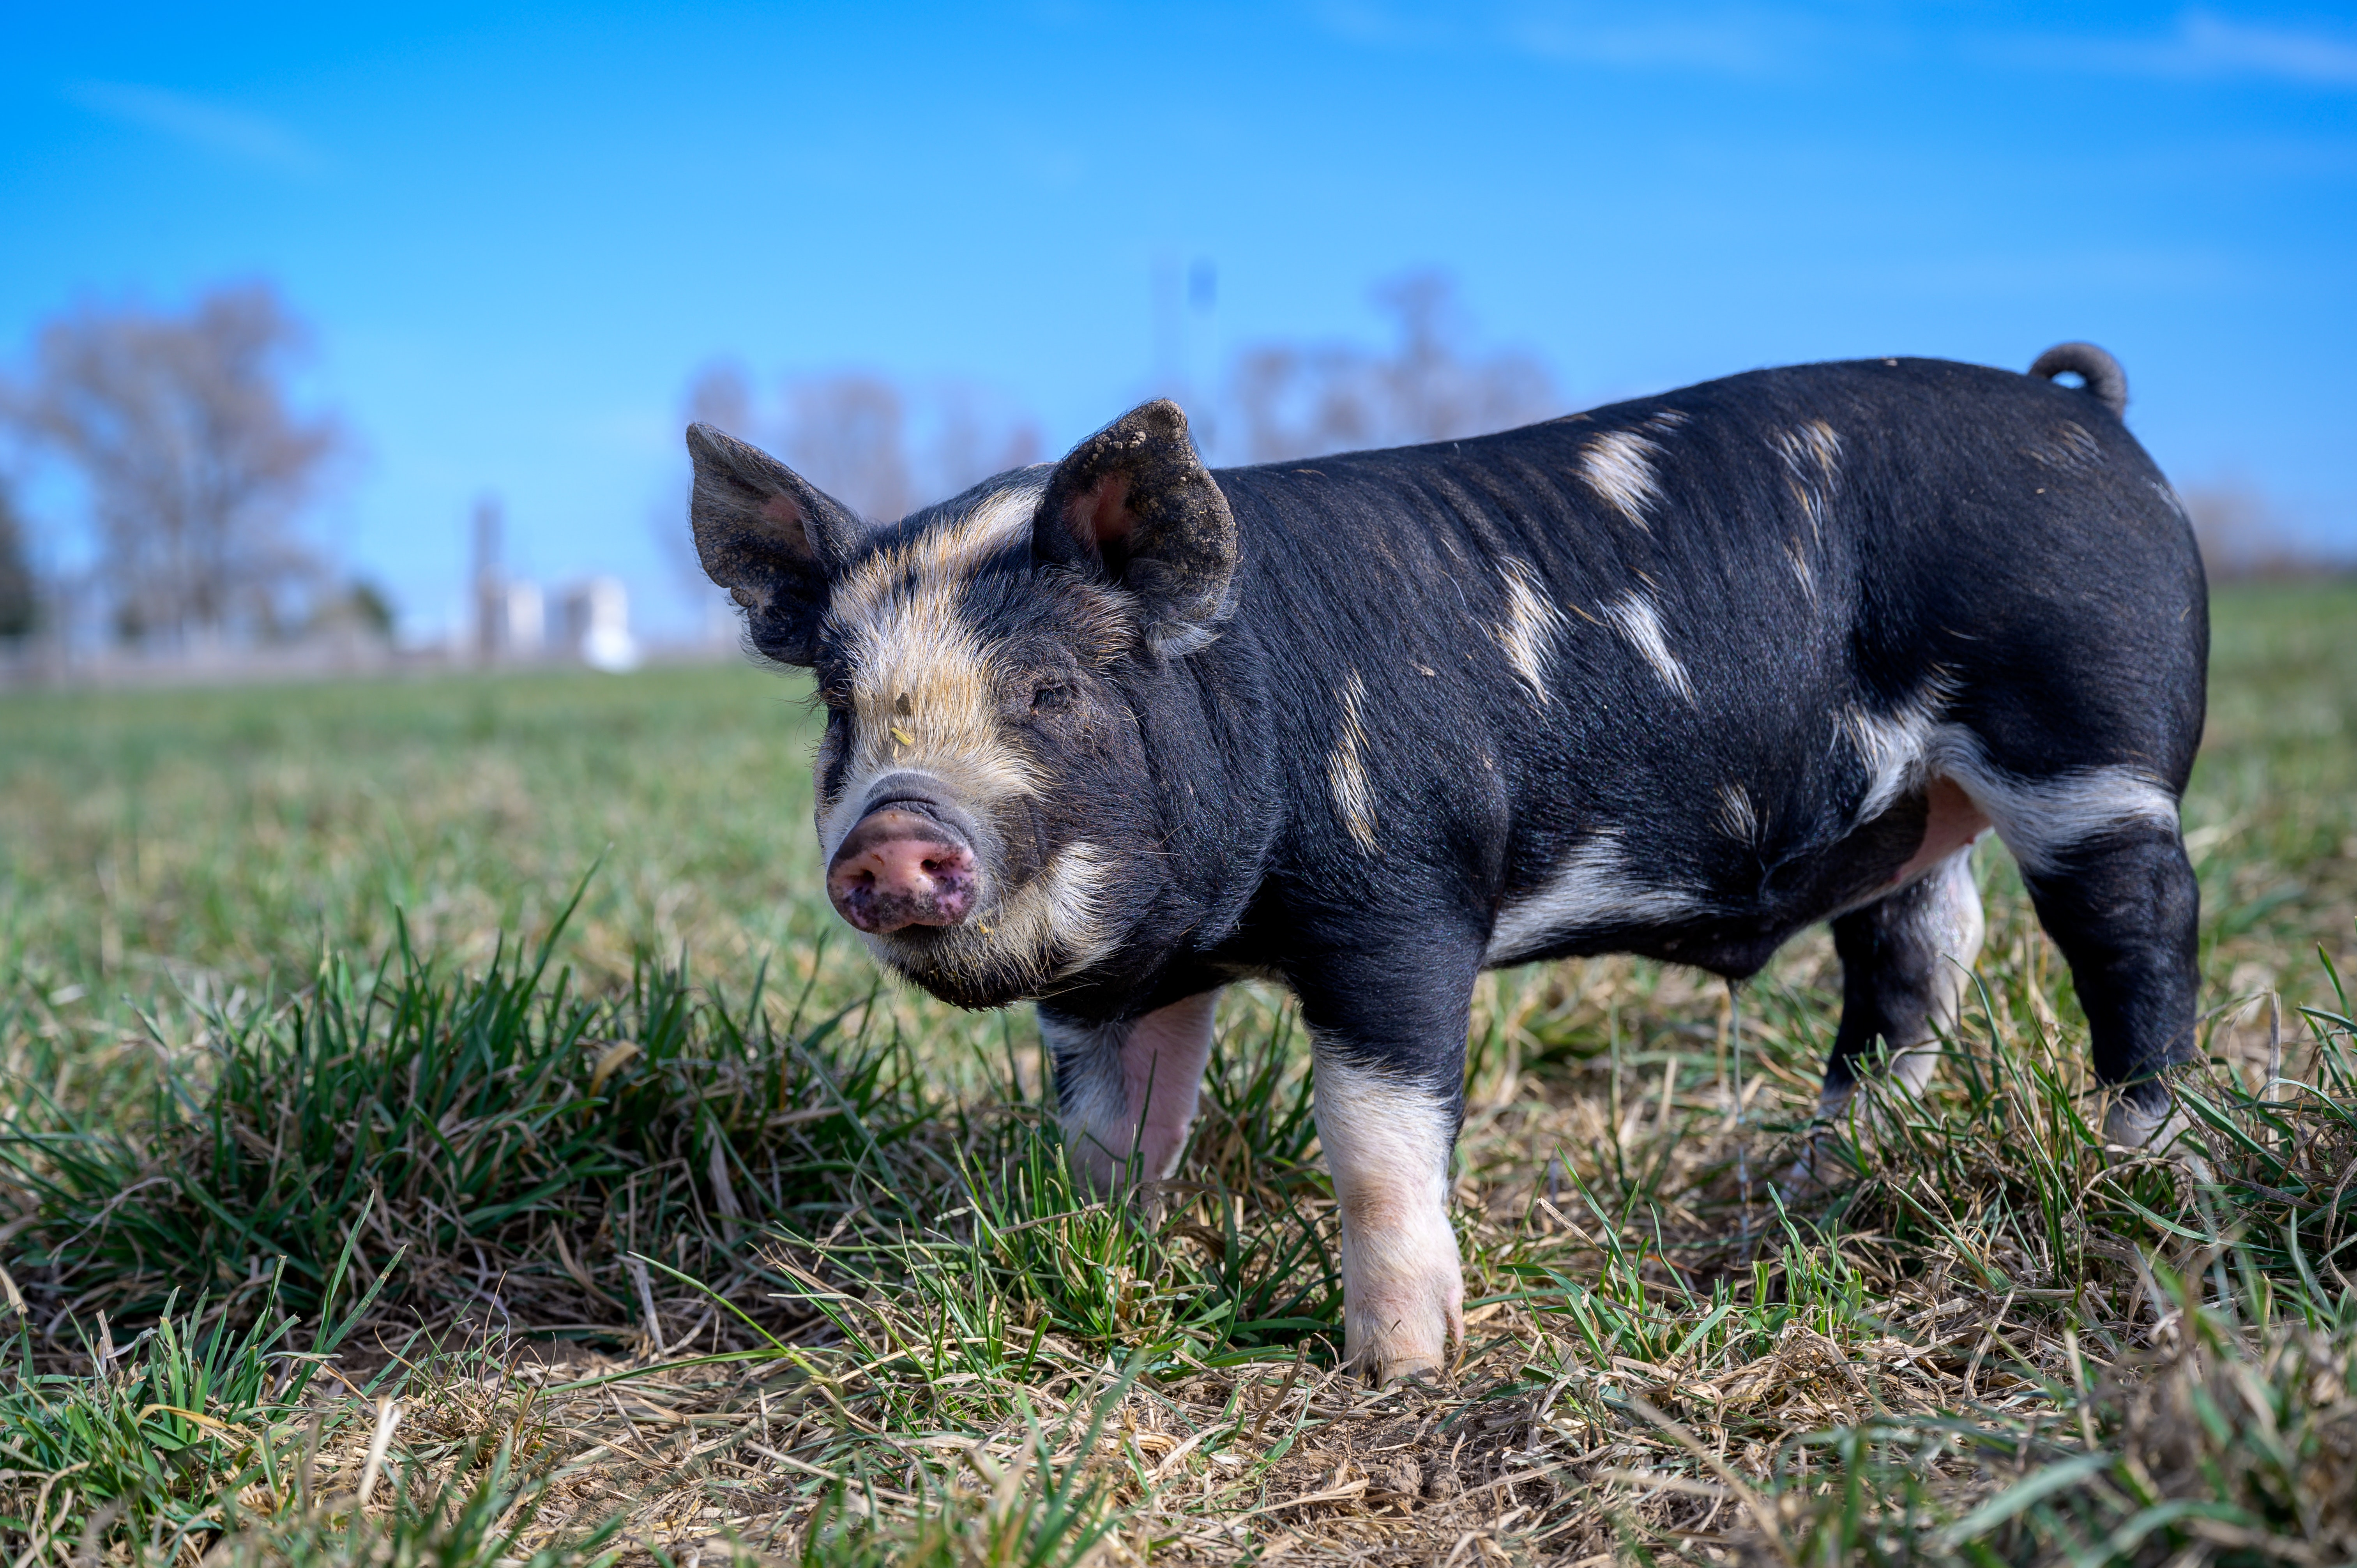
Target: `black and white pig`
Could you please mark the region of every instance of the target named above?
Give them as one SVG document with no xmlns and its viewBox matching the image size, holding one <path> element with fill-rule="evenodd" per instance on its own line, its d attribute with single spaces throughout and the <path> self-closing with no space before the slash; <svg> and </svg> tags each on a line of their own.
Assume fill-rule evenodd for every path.
<svg viewBox="0 0 2357 1568">
<path fill-rule="evenodd" d="M 1381 1380 L 1441 1369 L 1461 1332 L 1460 1262 L 1448 1212 L 1472 983 L 1485 967 L 1625 951 L 1744 978 L 1804 925 L 1830 919 L 1846 985 L 1824 1110 L 1838 1111 L 1865 1063 L 1894 1059 L 1919 1082 L 1957 1006 L 1984 929 L 1968 856 L 1991 826 L 2009 846 L 2078 984 L 2115 1142 L 2140 1145 L 2175 1120 L 2160 1071 L 2194 1053 L 2197 888 L 2179 835 L 2179 802 L 2204 723 L 2207 591 L 2189 524 L 2167 481 L 2121 423 L 2126 379 L 2100 349 L 2065 344 L 2020 373 L 1899 358 L 1761 371 L 1480 438 L 1211 472 L 1168 401 L 1137 407 L 1053 464 L 1006 473 L 895 523 L 870 525 L 763 453 L 705 424 L 692 427 L 694 532 L 705 569 L 743 606 L 759 655 L 813 671 L 827 720 L 814 768 L 828 896 L 883 963 L 942 999 L 974 1009 L 1036 1000 L 1073 1161 L 1101 1185 L 1171 1174 L 1193 1118 L 1221 985 L 1266 976 L 1293 989 L 1314 1042 L 1315 1116 L 1340 1212 L 1347 1358 Z"/>
</svg>

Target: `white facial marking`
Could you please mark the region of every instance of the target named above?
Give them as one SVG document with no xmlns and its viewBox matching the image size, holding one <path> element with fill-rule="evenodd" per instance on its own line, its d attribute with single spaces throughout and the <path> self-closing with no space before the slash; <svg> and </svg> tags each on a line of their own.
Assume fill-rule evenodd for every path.
<svg viewBox="0 0 2357 1568">
<path fill-rule="evenodd" d="M 915 540 L 889 546 L 859 564 L 834 590 L 826 614 L 848 654 L 852 681 L 854 754 L 843 788 L 821 817 L 822 850 L 830 858 L 858 819 L 870 785 L 884 773 L 908 768 L 940 778 L 976 813 L 1037 791 L 1036 773 L 1003 730 L 995 694 L 998 683 L 990 648 L 958 612 L 962 585 L 981 560 L 1028 531 L 1041 491 L 1038 485 L 1017 485 L 987 499 L 966 517 L 938 525 Z"/>
<path fill-rule="evenodd" d="M 1366 693 L 1359 671 L 1351 669 L 1343 685 L 1338 738 L 1328 763 L 1329 789 L 1348 832 L 1370 854 L 1377 851 L 1372 799 L 1363 760 L 1368 743 L 1360 714 Z"/>
<path fill-rule="evenodd" d="M 1641 881 L 1631 871 L 1618 832 L 1608 829 L 1578 843 L 1559 859 L 1540 889 L 1509 900 L 1499 911 L 1482 960 L 1487 967 L 1507 964 L 1544 950 L 1573 934 L 1618 927 L 1663 924 L 1704 911 L 1705 901 L 1690 892 Z"/>
<path fill-rule="evenodd" d="M 1044 481 L 1021 481 L 989 496 L 963 517 L 938 523 L 913 540 L 889 546 L 865 560 L 834 590 L 829 612 L 854 624 L 887 599 L 926 588 L 952 585 L 966 576 L 981 560 L 1028 534 L 1045 489 Z M 915 577 L 916 589 L 903 587 L 902 578 Z"/>
<path fill-rule="evenodd" d="M 1677 696 L 1691 703 L 1695 701 L 1695 692 L 1684 666 L 1669 649 L 1658 612 L 1650 599 L 1633 591 L 1602 607 L 1604 615 Z"/>
<path fill-rule="evenodd" d="M 1585 445 L 1578 458 L 1582 477 L 1597 494 L 1639 529 L 1650 532 L 1647 511 L 1663 499 L 1652 461 L 1662 453 L 1658 444 L 1630 430 L 1601 433 Z"/>
<path fill-rule="evenodd" d="M 1885 717 L 1852 708 L 1848 725 L 1873 777 L 1855 818 L 1862 826 L 1900 798 L 1942 777 L 1953 782 L 1991 822 L 2025 869 L 2034 875 L 2056 871 L 2072 848 L 2106 832 L 2139 823 L 2174 832 L 2178 831 L 2179 802 L 2161 780 L 2126 764 L 2072 769 L 2041 779 L 2024 778 L 1991 763 L 1978 736 L 1963 726 L 1942 721 L 1933 703 L 1944 704 L 1943 694 L 1935 693 Z"/>
<path fill-rule="evenodd" d="M 999 718 L 994 650 L 959 613 L 963 585 L 984 559 L 1028 535 L 1043 487 L 1022 482 L 987 497 L 971 511 L 866 557 L 835 587 L 826 614 L 847 656 L 852 711 L 850 756 L 842 788 L 822 805 L 819 826 L 823 857 L 829 861 L 863 814 L 872 789 L 888 774 L 908 769 L 943 783 L 989 837 L 1003 807 L 1038 792 L 1041 780 Z M 921 933 L 862 934 L 879 961 L 931 978 L 1017 973 L 1032 991 L 1099 962 L 1118 938 L 1105 929 L 1103 888 L 1112 862 L 1097 845 L 1070 843 L 1022 886 L 985 885 L 983 904 L 961 925 Z"/>
<path fill-rule="evenodd" d="M 1462 1280 L 1458 1243 L 1448 1220 L 1449 1165 L 1456 1119 L 1451 1104 L 1426 1089 L 1344 1060 L 1319 1040 L 1315 1067 L 1314 1113 L 1341 1219 L 1346 1359 L 1384 1379 L 1446 1368 L 1451 1343 L 1462 1340 Z"/>
<path fill-rule="evenodd" d="M 1544 596 L 1530 567 L 1518 560 L 1509 559 L 1499 567 L 1507 600 L 1507 618 L 1494 628 L 1496 635 L 1516 673 L 1541 704 L 1552 702 L 1545 677 L 1557 638 L 1569 629 L 1567 620 L 1560 609 Z"/>
</svg>

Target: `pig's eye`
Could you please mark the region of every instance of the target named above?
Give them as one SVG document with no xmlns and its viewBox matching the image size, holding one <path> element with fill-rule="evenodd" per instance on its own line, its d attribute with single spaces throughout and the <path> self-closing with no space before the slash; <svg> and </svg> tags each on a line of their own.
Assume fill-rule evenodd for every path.
<svg viewBox="0 0 2357 1568">
<path fill-rule="evenodd" d="M 1032 696 L 1031 708 L 1035 714 L 1053 714 L 1066 710 L 1071 705 L 1071 696 L 1070 689 L 1062 681 L 1050 679 L 1040 682 L 1036 686 Z"/>
</svg>

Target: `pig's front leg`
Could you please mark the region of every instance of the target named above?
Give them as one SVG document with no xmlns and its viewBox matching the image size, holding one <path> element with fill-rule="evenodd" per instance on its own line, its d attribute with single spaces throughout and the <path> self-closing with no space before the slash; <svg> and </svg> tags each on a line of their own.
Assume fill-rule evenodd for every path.
<svg viewBox="0 0 2357 1568">
<path fill-rule="evenodd" d="M 1174 1173 L 1198 1106 L 1200 1082 L 1212 1042 L 1217 991 L 1183 999 L 1125 1023 L 1088 1024 L 1060 1016 L 1043 1004 L 1039 1013 L 1041 1033 L 1054 1061 L 1059 1108 L 1071 1167 L 1100 1194 L 1118 1190 L 1129 1177 L 1135 1155 L 1136 1181 L 1164 1181 Z"/>
<path fill-rule="evenodd" d="M 1324 987 L 1305 988 L 1304 1004 L 1315 1047 L 1315 1116 L 1340 1218 L 1346 1361 L 1380 1384 L 1447 1372 L 1463 1338 L 1463 1286 L 1458 1248 L 1448 1217 L 1453 1148 L 1462 1118 L 1462 1081 L 1472 968 L 1433 964 L 1428 951 L 1396 965 L 1356 963 L 1357 977 L 1347 993 Z"/>
</svg>

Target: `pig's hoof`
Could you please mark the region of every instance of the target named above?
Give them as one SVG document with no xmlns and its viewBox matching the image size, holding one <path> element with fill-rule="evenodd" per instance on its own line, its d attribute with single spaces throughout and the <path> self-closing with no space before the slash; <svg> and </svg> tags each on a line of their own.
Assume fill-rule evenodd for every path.
<svg viewBox="0 0 2357 1568">
<path fill-rule="evenodd" d="M 1346 1350 L 1347 1359 L 1359 1373 L 1378 1387 L 1388 1388 L 1416 1380 L 1441 1382 L 1448 1380 L 1454 1363 L 1454 1350 L 1462 1344 L 1461 1293 L 1453 1292 L 1434 1300 L 1424 1313 L 1390 1315 L 1375 1321 L 1383 1325 L 1350 1337 L 1357 1343 Z"/>
<path fill-rule="evenodd" d="M 1377 1363 L 1372 1367 L 1372 1380 L 1377 1386 L 1388 1389 L 1413 1383 L 1438 1383 L 1446 1380 L 1447 1368 L 1445 1361 L 1439 1358 L 1406 1357 L 1388 1364 Z"/>
<path fill-rule="evenodd" d="M 2114 1101 L 2104 1117 L 2104 1136 L 2107 1156 L 2115 1160 L 2138 1154 L 2161 1156 L 2180 1163 L 2196 1180 L 2207 1183 L 2214 1179 L 2206 1142 L 2193 1121 L 2173 1099 L 2165 1109 L 2156 1111 L 2136 1104 L 2124 1097 Z"/>
<path fill-rule="evenodd" d="M 1839 1149 L 1839 1136 L 1831 1126 L 1818 1126 L 1809 1133 L 1799 1155 L 1778 1183 L 1779 1196 L 1788 1207 L 1819 1199 L 1859 1174 Z"/>
</svg>

